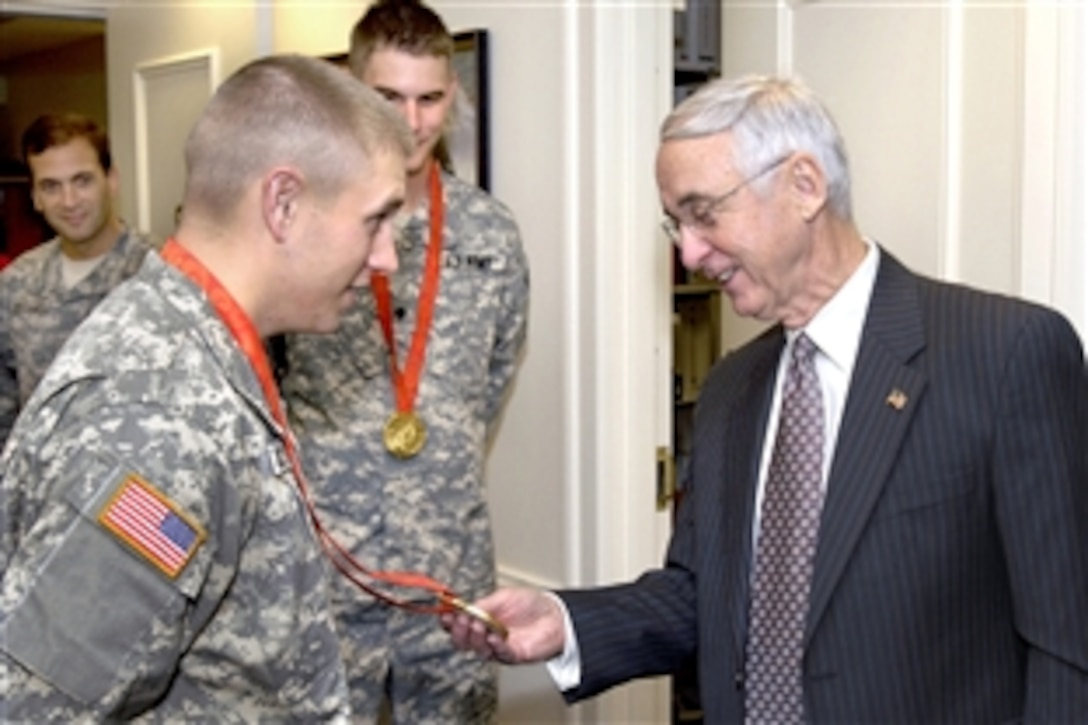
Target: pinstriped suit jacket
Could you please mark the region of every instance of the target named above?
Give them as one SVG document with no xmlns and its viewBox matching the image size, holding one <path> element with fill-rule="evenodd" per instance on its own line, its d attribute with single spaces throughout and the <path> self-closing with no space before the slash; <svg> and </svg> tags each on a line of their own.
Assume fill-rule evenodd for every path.
<svg viewBox="0 0 1088 725">
<path fill-rule="evenodd" d="M 883 251 L 829 477 L 810 600 L 803 667 L 806 719 L 816 723 L 907 722 L 1088 722 L 1088 376 L 1080 341 L 1059 314 L 1027 303 L 920 278 Z M 573 618 L 582 659 L 582 685 L 564 694 L 572 702 L 632 678 L 675 671 L 687 658 L 697 655 L 704 712 L 707 723 L 741 722 L 752 519 L 759 458 L 783 333 L 775 328 L 723 359 L 710 374 L 697 406 L 691 477 L 664 567 L 632 583 L 595 590 L 561 592 Z M 901 409 L 887 403 L 892 390 L 906 395 Z"/>
</svg>

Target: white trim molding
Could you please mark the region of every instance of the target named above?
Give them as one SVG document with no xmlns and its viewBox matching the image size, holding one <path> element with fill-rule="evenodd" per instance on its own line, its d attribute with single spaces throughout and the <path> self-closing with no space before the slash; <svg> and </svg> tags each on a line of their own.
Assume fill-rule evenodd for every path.
<svg viewBox="0 0 1088 725">
<path fill-rule="evenodd" d="M 46 17 L 74 19 L 104 20 L 106 16 L 106 4 L 102 3 L 58 2 L 44 2 L 40 0 L 37 2 L 6 2 L 0 1 L 0 10 L 3 14 L 16 16 L 20 15 Z"/>
<path fill-rule="evenodd" d="M 497 569 L 497 578 L 499 587 L 526 587 L 539 589 L 552 590 L 563 588 L 564 583 L 548 578 L 544 578 L 524 570 L 500 564 Z"/>
<path fill-rule="evenodd" d="M 133 71 L 133 83 L 135 123 L 134 127 L 135 137 L 137 220 L 138 228 L 146 230 L 151 228 L 151 180 L 148 117 L 148 90 L 159 78 L 181 74 L 192 73 L 206 78 L 210 97 L 218 85 L 220 76 L 220 56 L 218 48 L 214 47 L 156 59 L 138 64 Z"/>
<path fill-rule="evenodd" d="M 798 3 L 793 0 L 779 0 L 776 15 L 776 30 L 777 34 L 776 49 L 776 71 L 778 75 L 787 77 L 794 75 L 794 22 Z"/>
<path fill-rule="evenodd" d="M 660 201 L 652 178 L 659 123 L 672 105 L 672 5 L 664 3 L 589 3 L 567 0 L 565 20 L 566 137 L 566 217 L 567 307 L 565 398 L 568 464 L 566 499 L 569 580 L 576 585 L 589 586 L 630 579 L 642 571 L 661 564 L 671 525 L 669 512 L 656 510 L 656 448 L 669 444 L 671 424 L 658 416 L 670 416 L 671 300 L 669 247 L 659 228 Z M 571 712 L 567 722 L 667 721 L 669 706 L 667 680 L 660 679 L 621 686 Z"/>
<path fill-rule="evenodd" d="M 565 513 L 563 539 L 566 545 L 564 566 L 570 585 L 582 585 L 583 558 L 586 542 L 583 533 L 585 481 L 582 474 L 583 442 L 585 435 L 581 405 L 586 398 L 583 388 L 583 323 L 582 244 L 584 236 L 582 227 L 583 161 L 580 130 L 582 109 L 580 76 L 582 61 L 581 17 L 584 13 L 576 0 L 566 0 L 563 13 L 562 70 L 565 95 L 563 106 L 563 207 L 565 211 L 563 222 L 563 280 L 566 287 L 563 294 L 563 328 L 565 332 L 563 363 L 563 409 L 566 413 L 563 425 L 565 450 L 563 496 Z"/>
<path fill-rule="evenodd" d="M 962 281 L 961 263 L 962 251 L 961 244 L 963 193 L 964 139 L 964 84 L 965 24 L 963 0 L 948 0 L 943 19 L 943 54 L 945 83 L 943 105 L 943 164 L 941 204 L 942 228 L 938 241 L 937 274 L 940 278 L 952 281 Z"/>
</svg>

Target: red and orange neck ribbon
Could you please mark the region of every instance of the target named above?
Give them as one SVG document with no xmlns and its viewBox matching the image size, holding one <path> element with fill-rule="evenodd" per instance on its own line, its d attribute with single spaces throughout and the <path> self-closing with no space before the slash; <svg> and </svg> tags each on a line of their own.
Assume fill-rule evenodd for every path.
<svg viewBox="0 0 1088 725">
<path fill-rule="evenodd" d="M 177 269 L 203 290 L 218 315 L 247 359 L 256 375 L 268 406 L 276 423 L 299 491 L 320 544 L 336 569 L 360 589 L 386 604 L 421 613 L 441 614 L 465 609 L 465 605 L 450 588 L 425 575 L 414 572 L 369 570 L 354 558 L 332 535 L 320 521 L 311 497 L 294 438 L 290 431 L 279 392 L 265 348 L 252 319 L 209 269 L 175 239 L 170 239 L 161 250 L 162 258 Z M 367 579 L 380 581 L 396 587 L 419 589 L 427 592 L 430 603 L 404 600 L 375 587 Z"/>
</svg>

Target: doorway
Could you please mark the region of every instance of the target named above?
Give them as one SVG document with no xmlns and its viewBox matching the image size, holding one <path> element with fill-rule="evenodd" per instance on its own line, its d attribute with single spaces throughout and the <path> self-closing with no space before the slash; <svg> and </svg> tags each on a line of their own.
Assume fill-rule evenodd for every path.
<svg viewBox="0 0 1088 725">
<path fill-rule="evenodd" d="M 53 233 L 31 205 L 29 176 L 21 158 L 20 140 L 23 130 L 42 113 L 69 111 L 81 113 L 108 128 L 106 76 L 105 20 L 102 12 L 53 10 L 43 8 L 40 15 L 7 10 L 0 12 L 0 254 L 13 257 L 47 239 Z"/>
</svg>

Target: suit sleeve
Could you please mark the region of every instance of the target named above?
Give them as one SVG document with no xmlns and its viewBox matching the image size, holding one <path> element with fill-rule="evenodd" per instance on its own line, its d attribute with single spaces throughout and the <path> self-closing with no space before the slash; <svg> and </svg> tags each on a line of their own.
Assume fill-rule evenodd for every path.
<svg viewBox="0 0 1088 725">
<path fill-rule="evenodd" d="M 1028 650 L 1024 720 L 1028 722 L 1083 722 L 1088 715 L 1088 437 L 1088 380 L 1083 353 L 1074 330 L 1057 314 L 1047 313 L 1031 317 L 1017 337 L 1017 344 L 1005 367 L 993 463 L 997 516 L 1012 583 L 1017 630 Z"/>
<path fill-rule="evenodd" d="M 647 572 L 632 583 L 587 590 L 569 590 L 557 592 L 568 608 L 578 642 L 582 677 L 580 685 L 562 694 L 571 703 L 592 697 L 607 689 L 633 679 L 675 672 L 695 654 L 697 636 L 695 576 L 692 570 L 695 541 L 693 496 L 684 499 L 663 568 Z"/>
</svg>

